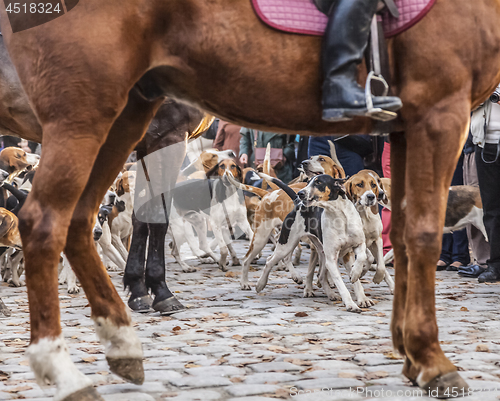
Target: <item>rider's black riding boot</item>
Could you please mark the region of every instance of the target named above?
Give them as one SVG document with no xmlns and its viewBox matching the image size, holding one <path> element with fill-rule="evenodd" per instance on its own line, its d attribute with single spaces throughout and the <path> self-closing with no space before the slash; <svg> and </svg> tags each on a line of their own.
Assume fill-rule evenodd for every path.
<svg viewBox="0 0 500 401">
<path fill-rule="evenodd" d="M 327 121 L 337 121 L 349 119 L 355 116 L 363 116 L 367 111 L 364 89 L 359 86 L 356 80 L 357 72 L 357 66 L 361 63 L 368 40 L 372 18 L 376 12 L 379 0 L 337 0 L 331 10 L 329 22 L 326 32 L 322 52 L 322 65 L 324 78 L 323 89 L 323 119 Z M 395 112 L 403 106 L 399 97 L 389 97 L 373 96 L 373 107 Z"/>
</svg>

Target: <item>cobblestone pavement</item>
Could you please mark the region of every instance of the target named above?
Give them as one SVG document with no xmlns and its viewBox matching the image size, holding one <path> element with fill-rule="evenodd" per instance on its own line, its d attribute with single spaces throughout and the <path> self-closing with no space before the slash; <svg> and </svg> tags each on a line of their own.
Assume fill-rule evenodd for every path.
<svg viewBox="0 0 500 401">
<path fill-rule="evenodd" d="M 268 287 L 259 295 L 252 291 L 241 291 L 239 287 L 239 267 L 232 267 L 225 274 L 212 265 L 200 265 L 195 259 L 187 262 L 199 268 L 196 273 L 182 273 L 179 266 L 169 260 L 169 286 L 189 309 L 170 317 L 163 317 L 156 313 L 133 315 L 136 329 L 142 341 L 145 353 L 146 382 L 141 386 L 128 384 L 109 373 L 102 348 L 97 341 L 91 320 L 87 301 L 83 294 L 68 295 L 64 286 L 60 286 L 61 316 L 63 329 L 73 360 L 80 370 L 92 378 L 106 401 L 191 400 L 219 400 L 262 401 L 270 399 L 320 400 L 383 399 L 396 400 L 425 398 L 401 376 L 402 361 L 392 350 L 389 329 L 392 297 L 385 285 L 377 286 L 364 279 L 364 288 L 377 305 L 358 314 L 349 313 L 338 303 L 328 301 L 321 290 L 316 290 L 317 298 L 302 298 L 302 287 L 289 280 L 287 272 L 272 272 Z M 473 280 L 459 278 L 454 272 L 438 272 L 437 293 L 438 317 L 442 347 L 476 391 L 469 399 L 498 400 L 500 396 L 500 330 L 498 312 L 499 285 L 479 285 Z M 52 389 L 42 391 L 35 382 L 25 355 L 29 337 L 28 310 L 26 288 L 11 288 L 2 282 L 0 294 L 13 313 L 12 317 L 0 319 L 0 400 L 18 399 L 51 400 Z M 261 258 L 258 265 L 250 274 L 251 282 L 255 285 L 265 258 Z M 125 299 L 120 273 L 111 273 L 115 284 Z M 304 276 L 309 255 L 305 252 L 299 269 Z M 247 246 L 246 242 L 237 242 L 237 254 L 243 255 Z"/>
</svg>

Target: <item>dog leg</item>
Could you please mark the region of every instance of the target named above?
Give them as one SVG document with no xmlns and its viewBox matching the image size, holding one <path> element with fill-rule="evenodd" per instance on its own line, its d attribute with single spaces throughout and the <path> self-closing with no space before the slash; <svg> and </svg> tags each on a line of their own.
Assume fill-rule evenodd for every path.
<svg viewBox="0 0 500 401">
<path fill-rule="evenodd" d="M 221 271 L 227 271 L 226 263 L 228 254 L 229 254 L 229 250 L 227 245 L 224 239 L 223 233 L 221 227 L 215 224 L 215 222 L 211 221 L 212 230 L 218 243 L 220 251 L 220 258 L 218 264 Z"/>
<path fill-rule="evenodd" d="M 64 282 L 67 282 L 67 292 L 70 294 L 75 294 L 79 293 L 80 290 L 76 282 L 76 276 L 70 266 L 70 264 L 63 252 L 62 259 L 63 257 L 63 268 L 61 272 L 60 279 L 61 281 L 61 276 L 64 280 Z"/>
<path fill-rule="evenodd" d="M 356 282 L 358 280 L 363 276 L 363 272 L 368 272 L 370 265 L 371 265 L 367 259 L 367 249 L 364 242 L 358 246 L 354 248 L 355 260 L 350 275 L 350 279 L 352 283 Z"/>
<path fill-rule="evenodd" d="M 367 308 L 373 306 L 374 302 L 366 296 L 360 280 L 359 280 L 352 284 L 354 291 L 356 297 L 357 303 L 360 308 Z M 352 268 L 353 262 L 352 253 L 350 253 L 350 257 L 344 264 L 346 271 L 350 274 Z"/>
<path fill-rule="evenodd" d="M 318 262 L 318 255 L 316 251 L 315 247 L 311 247 L 311 251 L 309 263 L 308 270 L 306 278 L 306 282 L 304 290 L 304 297 L 314 297 L 313 288 L 313 282 L 315 269 Z"/>
<path fill-rule="evenodd" d="M 291 261 L 293 254 L 293 250 L 292 250 L 289 255 L 287 255 L 285 259 L 283 261 L 287 268 L 291 276 L 292 280 L 298 284 L 302 284 L 303 282 L 302 276 L 300 274 L 295 268 L 292 262 Z"/>
<path fill-rule="evenodd" d="M 338 260 L 338 251 L 333 256 L 332 252 L 326 252 L 326 272 L 330 275 L 334 282 L 346 307 L 347 311 L 351 312 L 360 313 L 361 309 L 354 302 L 342 279 L 339 271 L 337 262 Z M 327 280 L 323 280 L 323 286 L 326 292 L 330 287 Z M 324 276 L 326 277 L 326 273 Z"/>
<path fill-rule="evenodd" d="M 12 314 L 10 310 L 4 303 L 0 297 L 0 314 L 2 314 L 6 317 L 8 317 Z"/>
<path fill-rule="evenodd" d="M 386 275 L 386 270 L 384 261 L 383 250 L 383 242 L 381 237 L 379 237 L 376 242 L 371 245 L 370 249 L 374 257 L 377 264 L 377 268 L 375 274 L 372 281 L 376 284 L 380 284 L 384 279 Z M 394 286 L 391 291 L 392 293 Z"/>
<path fill-rule="evenodd" d="M 197 269 L 189 265 L 181 259 L 180 252 L 174 237 L 172 237 L 172 255 L 176 261 L 181 267 L 183 272 L 186 273 L 190 273 L 195 272 L 198 270 Z"/>
<path fill-rule="evenodd" d="M 302 252 L 302 245 L 299 243 L 296 249 L 294 254 L 293 265 L 297 266 L 300 265 L 301 258 Z"/>
<path fill-rule="evenodd" d="M 120 255 L 123 260 L 126 261 L 128 257 L 128 252 L 119 236 L 115 234 L 111 234 L 111 243 L 116 249 Z"/>
<path fill-rule="evenodd" d="M 250 245 L 242 265 L 242 275 L 240 285 L 242 290 L 250 290 L 251 288 L 248 278 L 248 274 L 250 266 L 250 264 L 254 259 L 262 250 L 266 246 L 269 235 L 266 236 L 264 230 L 260 229 L 264 235 L 259 235 L 262 233 L 257 230 Z"/>
<path fill-rule="evenodd" d="M 207 222 L 206 218 L 198 213 L 192 213 L 185 216 L 184 217 L 186 221 L 193 226 L 195 230 L 198 237 L 199 247 L 201 250 L 203 252 L 214 260 L 214 262 L 218 264 L 221 259 L 213 252 L 208 243 L 207 236 Z"/>
<path fill-rule="evenodd" d="M 269 277 L 269 275 L 273 267 L 281 260 L 288 257 L 293 251 L 298 241 L 295 241 L 291 238 L 289 238 L 289 242 L 285 244 L 278 244 L 274 252 L 268 259 L 265 267 L 261 276 L 258 281 L 256 288 L 257 293 L 261 292 L 267 284 Z"/>
<path fill-rule="evenodd" d="M 15 287 L 20 287 L 24 285 L 25 283 L 20 279 L 19 274 L 20 270 L 19 269 L 19 265 L 23 256 L 23 252 L 19 250 L 17 250 L 11 257 L 9 261 L 10 262 L 11 270 L 12 277 L 9 283 Z"/>
</svg>

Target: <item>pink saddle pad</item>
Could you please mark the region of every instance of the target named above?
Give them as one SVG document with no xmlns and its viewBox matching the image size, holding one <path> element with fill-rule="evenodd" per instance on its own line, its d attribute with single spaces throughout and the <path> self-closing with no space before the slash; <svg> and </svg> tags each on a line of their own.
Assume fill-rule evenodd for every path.
<svg viewBox="0 0 500 401">
<path fill-rule="evenodd" d="M 322 13 L 317 9 L 312 0 L 252 0 L 255 11 L 261 20 L 270 26 L 282 31 L 310 35 L 323 35 L 325 31 L 328 20 L 327 16 Z M 387 38 L 398 34 L 410 28 L 423 18 L 435 3 L 436 0 L 394 0 L 400 12 L 400 17 L 396 19 L 386 12 L 382 17 L 384 30 Z"/>
</svg>

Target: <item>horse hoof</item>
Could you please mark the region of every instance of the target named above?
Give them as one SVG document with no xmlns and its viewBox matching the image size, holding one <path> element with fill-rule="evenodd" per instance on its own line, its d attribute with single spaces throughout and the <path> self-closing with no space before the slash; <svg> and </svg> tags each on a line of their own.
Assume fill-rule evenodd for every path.
<svg viewBox="0 0 500 401">
<path fill-rule="evenodd" d="M 469 391 L 471 390 L 465 380 L 455 371 L 435 378 L 428 383 L 422 387 L 429 395 L 429 396 L 440 399 L 453 398 L 469 395 Z"/>
<path fill-rule="evenodd" d="M 134 299 L 129 299 L 128 304 L 128 305 L 133 311 L 140 312 L 149 312 L 151 308 L 152 303 L 153 303 L 152 299 L 150 295 L 146 295 L 146 296 L 139 297 Z"/>
<path fill-rule="evenodd" d="M 95 389 L 93 386 L 88 386 L 69 395 L 62 400 L 63 401 L 104 401 L 104 400 Z"/>
<path fill-rule="evenodd" d="M 143 384 L 144 380 L 144 372 L 142 359 L 132 358 L 110 358 L 106 357 L 108 364 L 111 371 L 125 380 L 134 384 L 139 385 Z"/>
<path fill-rule="evenodd" d="M 155 304 L 153 304 L 153 308 L 154 310 L 159 312 L 163 315 L 170 315 L 174 313 L 179 312 L 187 308 L 174 296 L 171 297 L 166 299 Z"/>
</svg>

